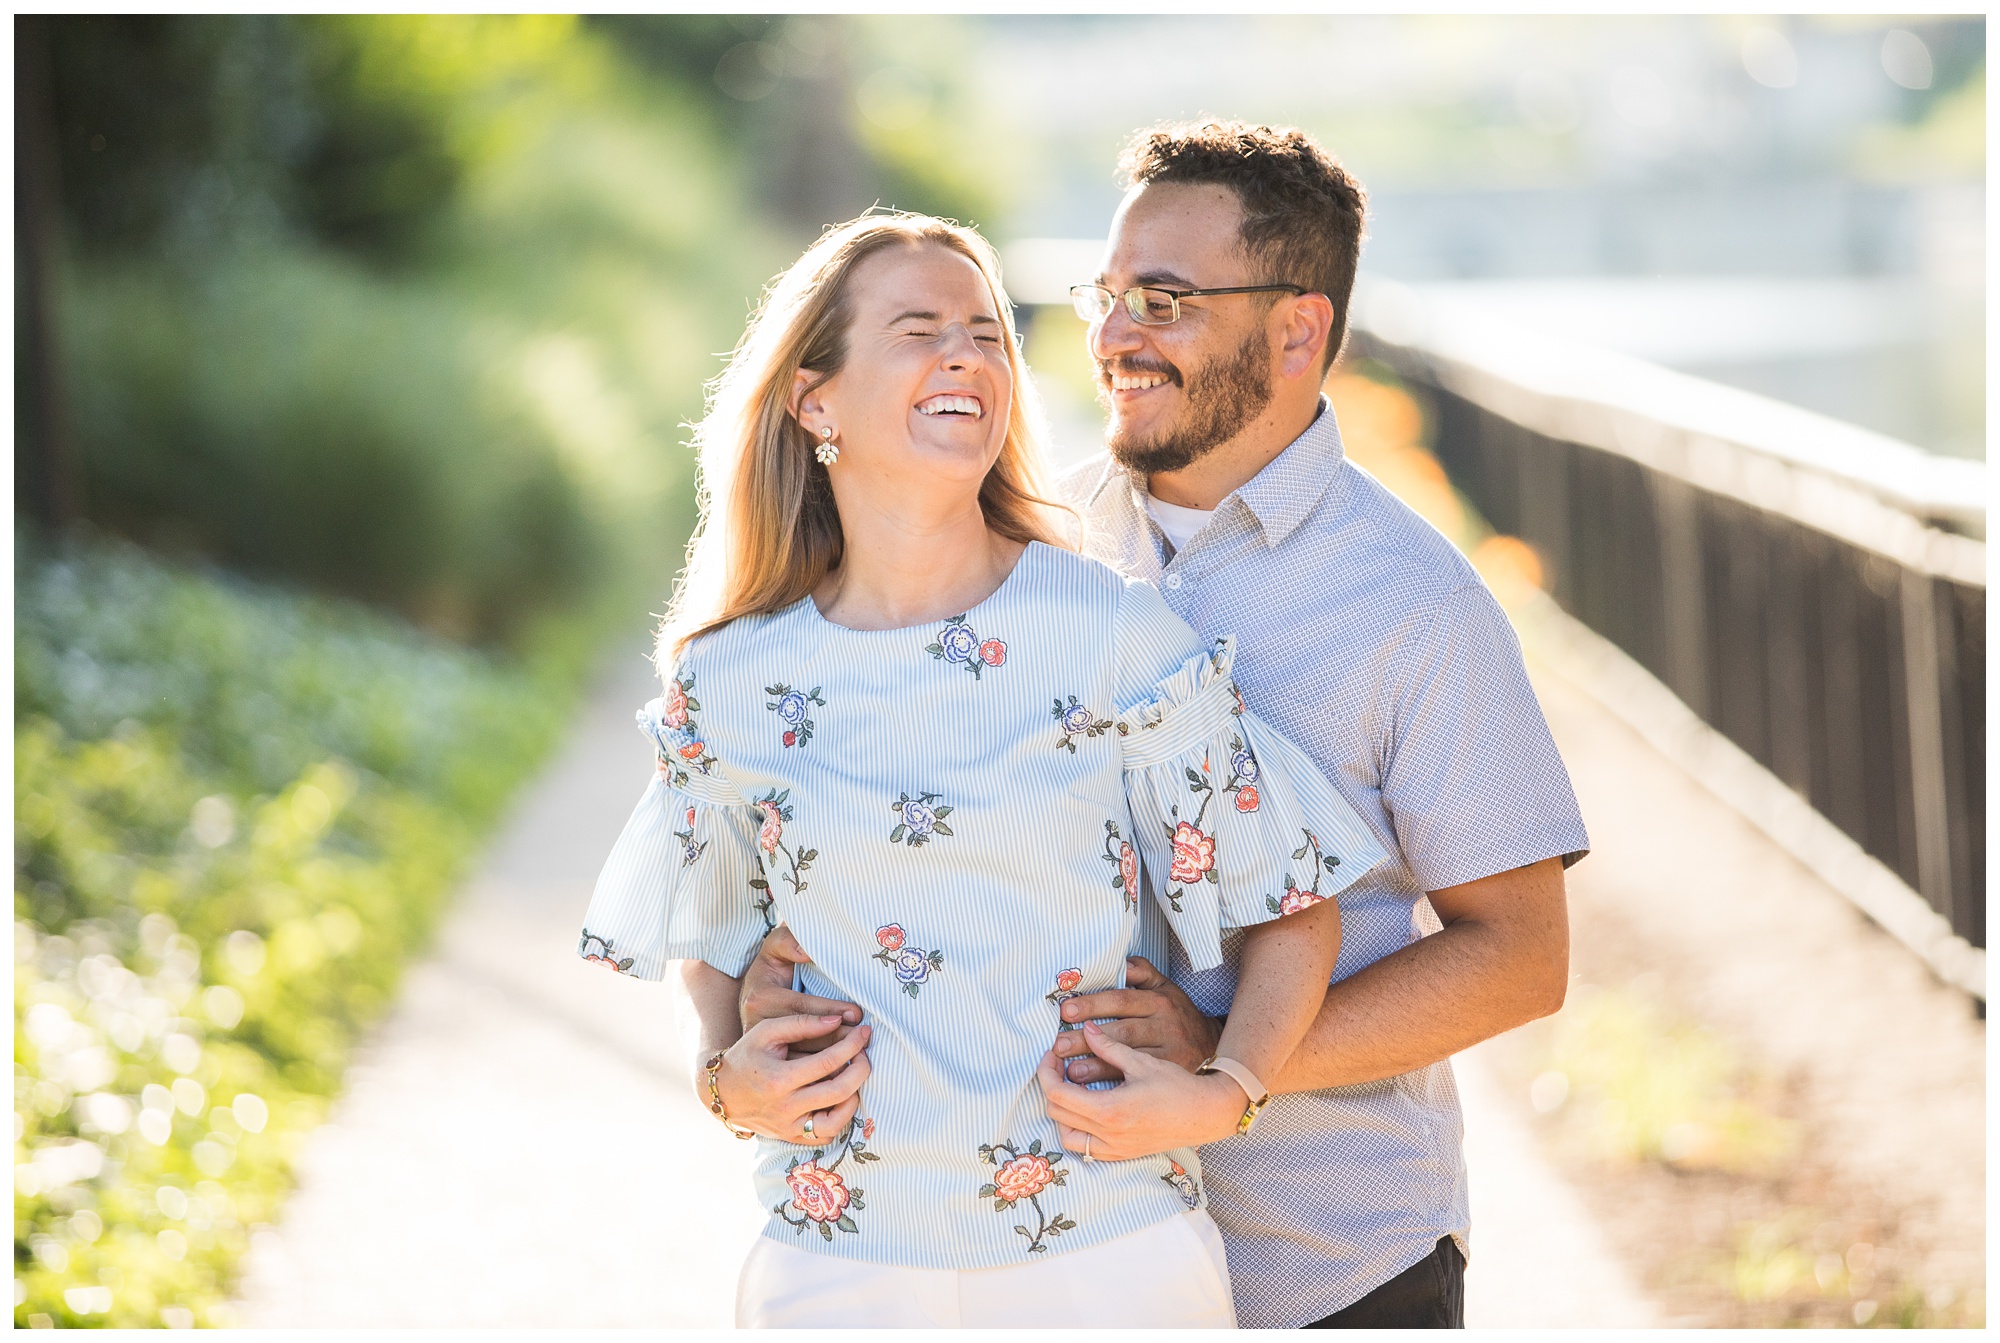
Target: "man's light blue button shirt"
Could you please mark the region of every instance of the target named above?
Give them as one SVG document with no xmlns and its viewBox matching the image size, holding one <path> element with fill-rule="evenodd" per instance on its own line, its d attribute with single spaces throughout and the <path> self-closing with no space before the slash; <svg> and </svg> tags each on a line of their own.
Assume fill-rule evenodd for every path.
<svg viewBox="0 0 2000 1343">
<path fill-rule="evenodd" d="M 1342 897 L 1343 941 L 1335 982 L 1439 928 L 1424 894 L 1558 855 L 1574 862 L 1590 843 L 1507 618 L 1466 559 L 1449 541 L 1345 456 L 1332 407 L 1323 399 L 1316 422 L 1252 480 L 1223 501 L 1186 547 L 1174 553 L 1145 509 L 1145 482 L 1100 456 L 1064 475 L 1058 494 L 1084 514 L 1087 552 L 1132 576 L 1156 581 L 1171 608 L 1204 635 L 1239 635 L 1238 684 L 1251 707 L 1303 749 L 1362 817 L 1391 857 Z M 1224 1233 L 1241 1325 L 1297 1328 L 1344 1308 L 1428 1255 L 1446 1234 L 1469 1248 L 1469 1218 L 1459 1102 L 1448 1061 L 1378 1082 L 1277 1098 L 1250 1136 L 1203 1148 L 1213 1214 Z M 1177 954 L 1170 970 L 1204 1012 L 1225 1013 L 1234 988 L 1234 946 L 1222 968 L 1194 975 Z"/>
</svg>

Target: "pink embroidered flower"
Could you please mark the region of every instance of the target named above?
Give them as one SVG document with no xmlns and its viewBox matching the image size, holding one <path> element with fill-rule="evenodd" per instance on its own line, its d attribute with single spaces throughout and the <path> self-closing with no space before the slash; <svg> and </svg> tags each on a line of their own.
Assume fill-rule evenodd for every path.
<svg viewBox="0 0 2000 1343">
<path fill-rule="evenodd" d="M 783 820 L 776 802 L 766 801 L 759 804 L 764 816 L 759 832 L 757 842 L 760 849 L 767 854 L 775 852 L 782 838 Z"/>
<path fill-rule="evenodd" d="M 681 745 L 678 749 L 679 754 L 684 760 L 697 761 L 702 757 L 706 744 L 699 740 L 691 740 Z"/>
<path fill-rule="evenodd" d="M 898 951 L 904 946 L 906 935 L 900 925 L 892 924 L 878 928 L 877 936 L 878 944 L 884 949 L 892 952 Z"/>
<path fill-rule="evenodd" d="M 1314 895 L 1310 890 L 1294 888 L 1288 891 L 1279 905 L 1280 916 L 1295 914 L 1325 901 L 1326 897 Z"/>
<path fill-rule="evenodd" d="M 876 1121 L 871 1117 L 864 1121 L 862 1127 L 862 1133 L 864 1140 L 872 1139 L 876 1126 Z"/>
<path fill-rule="evenodd" d="M 1054 1174 L 1051 1164 L 1044 1156 L 1030 1153 L 1019 1156 L 998 1167 L 993 1180 L 999 1198 L 1011 1203 L 1034 1196 L 1050 1185 Z"/>
<path fill-rule="evenodd" d="M 988 639 L 978 647 L 978 657 L 989 667 L 997 667 L 1003 664 L 1006 658 L 1006 646 L 1003 641 L 996 639 Z"/>
<path fill-rule="evenodd" d="M 1260 798 L 1256 786 L 1246 784 L 1239 789 L 1236 795 L 1235 808 L 1239 813 L 1250 813 L 1258 810 Z"/>
<path fill-rule="evenodd" d="M 688 807 L 685 814 L 686 822 L 691 828 L 695 822 L 695 811 L 693 807 Z"/>
<path fill-rule="evenodd" d="M 852 1198 L 841 1177 L 833 1171 L 820 1167 L 816 1161 L 806 1161 L 792 1168 L 786 1175 L 787 1183 L 793 1195 L 792 1206 L 819 1223 L 838 1221 Z"/>
<path fill-rule="evenodd" d="M 1118 865 L 1120 874 L 1124 883 L 1122 888 L 1130 897 L 1137 898 L 1138 859 L 1134 847 L 1129 843 L 1121 843 Z"/>
<path fill-rule="evenodd" d="M 1177 1162 L 1170 1158 L 1170 1164 L 1173 1175 L 1177 1177 L 1186 1177 L 1186 1170 Z"/>
<path fill-rule="evenodd" d="M 797 739 L 797 733 L 792 730 L 787 730 L 783 735 L 783 742 L 784 746 L 789 747 L 796 745 Z"/>
<path fill-rule="evenodd" d="M 668 727 L 679 728 L 686 723 L 688 716 L 688 704 L 685 689 L 680 680 L 676 679 L 667 683 L 663 706 L 663 721 Z"/>
<path fill-rule="evenodd" d="M 1184 884 L 1200 880 L 1214 867 L 1214 840 L 1188 821 L 1180 821 L 1172 837 L 1173 855 L 1170 877 L 1174 882 Z"/>
<path fill-rule="evenodd" d="M 1076 968 L 1070 968 L 1059 973 L 1055 982 L 1058 990 L 1065 993 L 1075 990 L 1081 982 L 1080 970 Z"/>
</svg>

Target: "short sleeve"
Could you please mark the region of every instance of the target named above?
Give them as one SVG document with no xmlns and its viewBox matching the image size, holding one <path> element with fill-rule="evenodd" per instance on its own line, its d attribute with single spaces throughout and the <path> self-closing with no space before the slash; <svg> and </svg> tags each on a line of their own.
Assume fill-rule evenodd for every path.
<svg viewBox="0 0 2000 1343">
<path fill-rule="evenodd" d="M 1116 722 L 1124 758 L 1126 793 L 1135 832 L 1134 841 L 1156 899 L 1197 972 L 1221 964 L 1220 933 L 1304 910 L 1340 894 L 1387 857 L 1365 824 L 1300 749 L 1247 709 L 1233 681 L 1234 638 L 1225 635 L 1208 647 L 1154 595 L 1157 612 L 1141 607 L 1128 618 L 1121 607 L 1121 634 L 1129 623 L 1134 655 L 1156 658 L 1174 643 L 1172 624 L 1182 631 L 1177 665 L 1121 705 Z"/>
<path fill-rule="evenodd" d="M 1422 890 L 1439 890 L 1559 855 L 1568 866 L 1589 850 L 1590 843 L 1568 775 L 1529 679 L 1512 626 L 1487 589 L 1473 583 L 1443 601 L 1420 636 L 1408 640 L 1389 679 L 1390 748 L 1382 771 L 1382 799 L 1394 822 L 1398 846 Z"/>
<path fill-rule="evenodd" d="M 734 977 L 742 974 L 767 931 L 770 904 L 756 845 L 762 816 L 719 772 L 691 714 L 700 707 L 688 694 L 694 678 L 669 680 L 666 698 L 650 701 L 637 715 L 639 727 L 656 746 L 656 770 L 600 873 L 586 915 L 578 950 L 581 957 L 639 979 L 661 980 L 669 960 L 699 959 Z"/>
</svg>

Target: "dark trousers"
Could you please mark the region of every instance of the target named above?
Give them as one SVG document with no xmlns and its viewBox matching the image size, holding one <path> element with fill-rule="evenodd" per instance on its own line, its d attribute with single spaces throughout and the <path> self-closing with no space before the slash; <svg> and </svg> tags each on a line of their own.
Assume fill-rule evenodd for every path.
<svg viewBox="0 0 2000 1343">
<path fill-rule="evenodd" d="M 1453 1239 L 1441 1237 L 1432 1254 L 1351 1305 L 1304 1328 L 1464 1328 L 1464 1262 Z"/>
</svg>

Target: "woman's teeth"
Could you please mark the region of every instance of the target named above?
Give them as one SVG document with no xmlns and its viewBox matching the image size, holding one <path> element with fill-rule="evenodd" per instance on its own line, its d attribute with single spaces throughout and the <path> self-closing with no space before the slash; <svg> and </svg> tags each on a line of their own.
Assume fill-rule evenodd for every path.
<svg viewBox="0 0 2000 1343">
<path fill-rule="evenodd" d="M 919 413 L 931 416 L 950 414 L 962 414 L 978 418 L 982 413 L 981 403 L 974 397 L 954 395 L 939 395 L 921 403 L 916 407 Z"/>
</svg>

